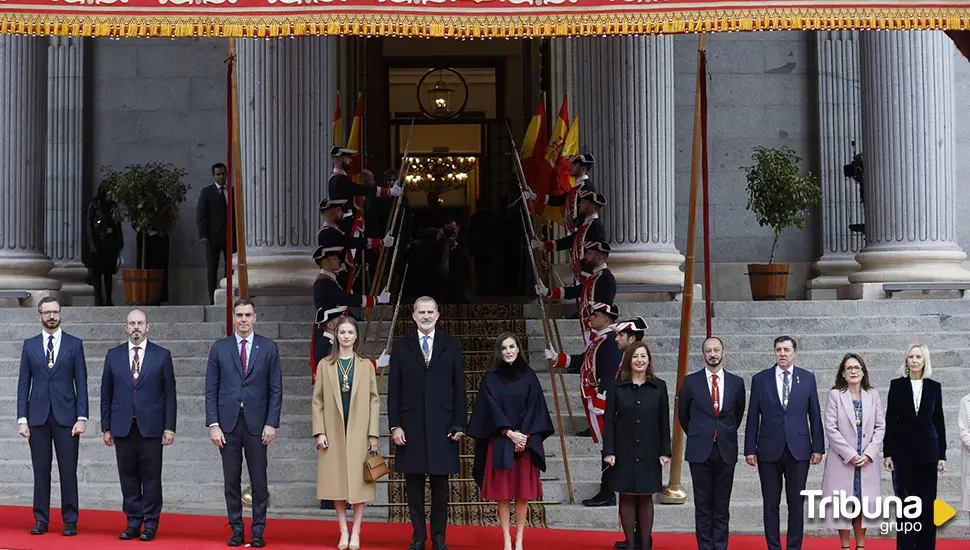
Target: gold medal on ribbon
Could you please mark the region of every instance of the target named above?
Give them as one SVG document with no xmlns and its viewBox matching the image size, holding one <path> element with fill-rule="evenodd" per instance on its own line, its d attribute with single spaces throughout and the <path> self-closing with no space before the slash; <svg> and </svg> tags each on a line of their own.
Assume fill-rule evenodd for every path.
<svg viewBox="0 0 970 550">
<path fill-rule="evenodd" d="M 49 359 L 48 365 L 47 365 L 49 369 L 53 369 L 52 368 L 54 364 L 54 361 L 51 359 Z"/>
</svg>

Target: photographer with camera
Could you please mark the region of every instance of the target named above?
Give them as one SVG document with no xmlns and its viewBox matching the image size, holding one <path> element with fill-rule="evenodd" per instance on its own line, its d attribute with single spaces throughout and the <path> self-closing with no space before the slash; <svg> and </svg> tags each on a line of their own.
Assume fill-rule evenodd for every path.
<svg viewBox="0 0 970 550">
<path fill-rule="evenodd" d="M 452 218 L 447 218 L 438 230 L 436 240 L 433 247 L 434 252 L 429 259 L 433 262 L 433 279 L 437 281 L 434 291 L 435 298 L 442 303 L 471 303 L 469 283 L 470 255 L 467 249 L 458 239 L 460 227 L 456 220 Z"/>
</svg>

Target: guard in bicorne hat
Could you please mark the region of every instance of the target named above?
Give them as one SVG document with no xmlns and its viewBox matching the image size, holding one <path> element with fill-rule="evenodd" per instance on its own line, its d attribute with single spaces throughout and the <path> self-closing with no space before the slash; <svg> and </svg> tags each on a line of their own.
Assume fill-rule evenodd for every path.
<svg viewBox="0 0 970 550">
<path fill-rule="evenodd" d="M 540 282 L 535 285 L 536 292 L 540 296 L 547 296 L 552 300 L 576 300 L 584 342 L 588 345 L 591 337 L 589 305 L 593 303 L 614 303 L 617 289 L 615 277 L 607 266 L 607 260 L 611 251 L 611 246 L 607 242 L 595 241 L 584 243 L 584 253 L 581 263 L 582 270 L 580 276 L 573 285 L 566 287 L 554 287 L 550 289 Z"/>
<path fill-rule="evenodd" d="M 590 303 L 591 315 L 592 340 L 583 354 L 573 355 L 558 353 L 551 349 L 545 349 L 544 354 L 547 359 L 552 360 L 554 368 L 565 368 L 573 364 L 580 364 L 581 397 L 593 440 L 602 450 L 603 436 L 603 416 L 605 412 L 606 396 L 615 386 L 617 365 L 621 362 L 622 356 L 616 343 L 616 334 L 613 330 L 613 324 L 619 316 L 618 307 L 613 303 Z M 612 506 L 616 504 L 614 495 L 609 489 L 606 479 L 607 471 L 604 467 L 600 492 L 592 498 L 582 501 L 585 506 Z"/>
<path fill-rule="evenodd" d="M 579 282 L 582 271 L 583 246 L 585 242 L 601 242 L 606 241 L 605 228 L 598 215 L 599 211 L 608 204 L 605 195 L 582 190 L 579 194 L 578 212 L 583 219 L 574 232 L 554 241 L 542 242 L 534 239 L 530 244 L 533 248 L 545 250 L 547 252 L 569 250 L 573 270 L 574 280 Z"/>
</svg>

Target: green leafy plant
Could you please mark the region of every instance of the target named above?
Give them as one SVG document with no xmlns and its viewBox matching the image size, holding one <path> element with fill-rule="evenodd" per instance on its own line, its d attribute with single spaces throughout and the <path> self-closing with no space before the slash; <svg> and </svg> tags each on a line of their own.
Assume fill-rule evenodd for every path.
<svg viewBox="0 0 970 550">
<path fill-rule="evenodd" d="M 182 180 L 187 175 L 187 171 L 166 163 L 150 163 L 125 166 L 124 171 L 115 171 L 109 166 L 102 167 L 102 183 L 109 198 L 116 203 L 111 215 L 120 222 L 128 220 L 142 241 L 142 257 L 138 259 L 138 268 L 142 269 L 145 264 L 146 248 L 144 240 L 149 230 L 168 231 L 178 218 L 178 206 L 185 201 L 190 186 Z"/>
<path fill-rule="evenodd" d="M 755 165 L 740 168 L 746 172 L 748 199 L 746 208 L 756 214 L 760 227 L 769 226 L 775 231 L 768 264 L 772 263 L 779 237 L 786 228 L 793 227 L 801 229 L 806 225 L 808 210 L 821 202 L 822 194 L 817 178 L 810 173 L 804 175 L 800 174 L 798 165 L 802 159 L 789 147 L 773 148 L 755 147 L 751 158 L 755 161 Z"/>
</svg>

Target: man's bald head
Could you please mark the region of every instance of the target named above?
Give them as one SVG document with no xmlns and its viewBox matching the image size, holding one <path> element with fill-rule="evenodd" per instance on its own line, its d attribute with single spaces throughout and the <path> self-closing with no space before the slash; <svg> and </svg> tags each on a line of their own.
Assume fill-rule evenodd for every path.
<svg viewBox="0 0 970 550">
<path fill-rule="evenodd" d="M 136 309 L 129 312 L 126 320 L 125 329 L 129 336 L 129 341 L 135 345 L 139 345 L 147 338 L 147 334 L 150 327 L 147 321 L 147 315 L 143 310 Z"/>
</svg>

